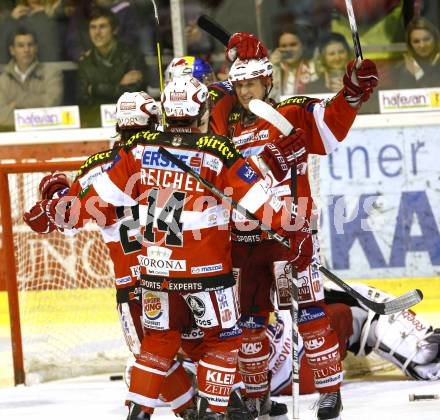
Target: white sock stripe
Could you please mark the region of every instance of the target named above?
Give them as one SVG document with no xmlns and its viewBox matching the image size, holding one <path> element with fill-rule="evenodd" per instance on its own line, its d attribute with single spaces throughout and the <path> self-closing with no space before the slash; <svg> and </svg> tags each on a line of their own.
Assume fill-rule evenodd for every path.
<svg viewBox="0 0 440 420">
<path fill-rule="evenodd" d="M 194 390 L 191 386 L 186 392 L 175 399 L 169 402 L 169 405 L 170 403 L 172 409 L 177 409 L 182 406 L 193 398 L 194 394 Z"/>
<path fill-rule="evenodd" d="M 170 375 L 181 365 L 180 362 L 176 361 L 175 361 L 171 367 L 166 373 L 167 378 Z"/>
<path fill-rule="evenodd" d="M 204 361 L 205 360 L 200 360 L 199 363 L 200 366 L 203 366 L 207 368 L 224 372 L 232 373 L 236 372 L 236 368 L 228 368 L 216 365 L 210 364 Z"/>
<path fill-rule="evenodd" d="M 152 368 L 141 365 L 135 362 L 133 366 L 134 367 L 138 368 L 141 370 L 155 374 L 161 376 L 166 376 L 167 372 L 165 372 Z"/>
<path fill-rule="evenodd" d="M 243 358 L 239 356 L 238 360 L 240 361 L 247 362 L 256 362 L 265 360 L 269 358 L 269 355 L 265 355 L 257 358 Z"/>
<path fill-rule="evenodd" d="M 128 391 L 126 399 L 140 405 L 148 407 L 153 408 L 157 405 L 157 399 L 152 399 L 136 393 Z"/>
<path fill-rule="evenodd" d="M 324 350 L 320 352 L 314 353 L 310 353 L 306 352 L 306 356 L 310 358 L 315 358 L 315 357 L 330 353 L 340 348 L 338 343 L 329 349 Z"/>
</svg>

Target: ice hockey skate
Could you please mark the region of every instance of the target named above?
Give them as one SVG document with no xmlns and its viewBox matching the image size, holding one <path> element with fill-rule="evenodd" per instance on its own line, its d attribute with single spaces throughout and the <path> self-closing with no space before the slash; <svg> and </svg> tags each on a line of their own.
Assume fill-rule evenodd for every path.
<svg viewBox="0 0 440 420">
<path fill-rule="evenodd" d="M 150 420 L 150 414 L 148 414 L 142 411 L 140 405 L 133 402 L 131 402 L 129 406 L 129 412 L 127 418 L 127 420 Z"/>
<path fill-rule="evenodd" d="M 231 393 L 228 406 L 226 418 L 228 420 L 251 420 L 255 418 L 253 414 L 249 410 L 243 398 L 240 393 L 240 389 L 236 389 Z"/>
<path fill-rule="evenodd" d="M 272 418 L 285 415 L 288 413 L 287 405 L 283 403 L 280 403 L 276 401 L 272 400 L 271 402 L 270 413 L 269 411 L 270 418 Z"/>
<path fill-rule="evenodd" d="M 339 389 L 338 391 L 329 393 L 325 393 L 321 394 L 317 403 L 317 420 L 340 420 L 340 413 L 342 410 L 342 403 L 340 391 Z"/>
<path fill-rule="evenodd" d="M 208 403 L 207 399 L 203 397 L 199 397 L 199 399 L 197 403 L 197 410 L 198 420 L 226 420 L 227 416 L 223 413 L 208 411 Z"/>
</svg>

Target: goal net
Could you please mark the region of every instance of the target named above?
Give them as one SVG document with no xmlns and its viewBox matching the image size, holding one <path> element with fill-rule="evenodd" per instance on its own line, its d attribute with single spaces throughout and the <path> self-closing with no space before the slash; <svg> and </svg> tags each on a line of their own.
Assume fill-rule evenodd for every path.
<svg viewBox="0 0 440 420">
<path fill-rule="evenodd" d="M 23 163 L 22 169 L 8 174 L 9 194 L 11 204 L 9 209 L 13 228 L 13 241 L 19 301 L 24 364 L 27 384 L 69 377 L 111 372 L 122 372 L 130 354 L 125 344 L 117 316 L 113 272 L 107 249 L 96 226 L 89 223 L 84 230 L 73 236 L 67 236 L 57 232 L 42 236 L 31 231 L 23 221 L 23 213 L 31 207 L 37 199 L 38 185 L 43 176 L 54 170 L 48 162 L 44 173 L 38 167 Z M 346 371 L 350 376 L 388 367 L 373 357 L 348 359 L 345 364 Z M 321 208 L 319 185 L 319 156 L 312 156 L 309 160 L 309 174 L 312 191 L 317 207 Z M 65 172 L 73 179 L 74 171 Z"/>
<path fill-rule="evenodd" d="M 57 232 L 42 236 L 31 231 L 23 221 L 23 213 L 37 201 L 38 185 L 45 173 L 35 172 L 27 164 L 26 171 L 8 174 L 9 189 L 18 290 L 26 383 L 31 383 L 81 375 L 118 371 L 122 372 L 129 353 L 126 347 L 118 320 L 112 267 L 107 250 L 99 231 L 94 224 L 88 224 L 85 230 L 73 236 L 67 236 Z M 74 172 L 67 172 L 73 180 Z M 47 173 L 52 172 L 48 163 Z"/>
</svg>

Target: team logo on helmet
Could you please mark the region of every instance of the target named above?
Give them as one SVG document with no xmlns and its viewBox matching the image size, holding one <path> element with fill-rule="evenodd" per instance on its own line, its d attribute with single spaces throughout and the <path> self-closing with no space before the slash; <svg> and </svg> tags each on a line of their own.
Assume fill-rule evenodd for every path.
<svg viewBox="0 0 440 420">
<path fill-rule="evenodd" d="M 171 144 L 176 147 L 180 146 L 182 144 L 183 140 L 184 139 L 180 136 L 177 135 L 173 137 Z"/>
<path fill-rule="evenodd" d="M 116 107 L 116 119 L 120 128 L 139 127 L 146 127 L 153 116 L 155 120 L 157 120 L 158 112 L 158 108 L 153 98 L 144 92 L 126 92 L 118 99 Z"/>
<path fill-rule="evenodd" d="M 207 84 L 213 83 L 215 80 L 215 75 L 213 70 L 209 63 L 200 58 L 192 56 L 186 56 L 182 57 L 177 57 L 173 59 L 165 71 L 165 80 L 168 82 L 173 79 L 187 75 L 193 76 L 201 82 Z"/>
<path fill-rule="evenodd" d="M 186 91 L 178 92 L 175 91 L 170 93 L 170 100 L 175 102 L 186 101 L 187 99 L 187 93 Z"/>
</svg>

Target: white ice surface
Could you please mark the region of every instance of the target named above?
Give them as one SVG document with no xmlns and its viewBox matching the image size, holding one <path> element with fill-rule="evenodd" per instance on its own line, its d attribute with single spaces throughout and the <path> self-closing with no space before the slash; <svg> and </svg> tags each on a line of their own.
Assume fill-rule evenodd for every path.
<svg viewBox="0 0 440 420">
<path fill-rule="evenodd" d="M 118 420 L 125 420 L 127 411 L 123 404 L 126 388 L 122 381 L 112 382 L 107 375 L 59 381 L 31 386 L 0 389 L 0 420 L 7 420 Z M 440 394 L 440 382 L 417 382 L 384 378 L 378 379 L 373 380 L 349 381 L 343 386 L 343 420 L 440 420 L 440 400 L 408 402 L 409 393 L 422 394 Z M 300 418 L 303 420 L 316 418 L 311 407 L 316 399 L 316 395 L 300 396 Z M 176 419 L 168 407 L 159 407 L 155 412 L 153 419 Z M 279 397 L 278 400 L 286 402 L 291 410 L 291 399 L 287 397 Z M 293 418 L 290 410 L 288 417 L 278 417 L 277 420 Z"/>
</svg>

